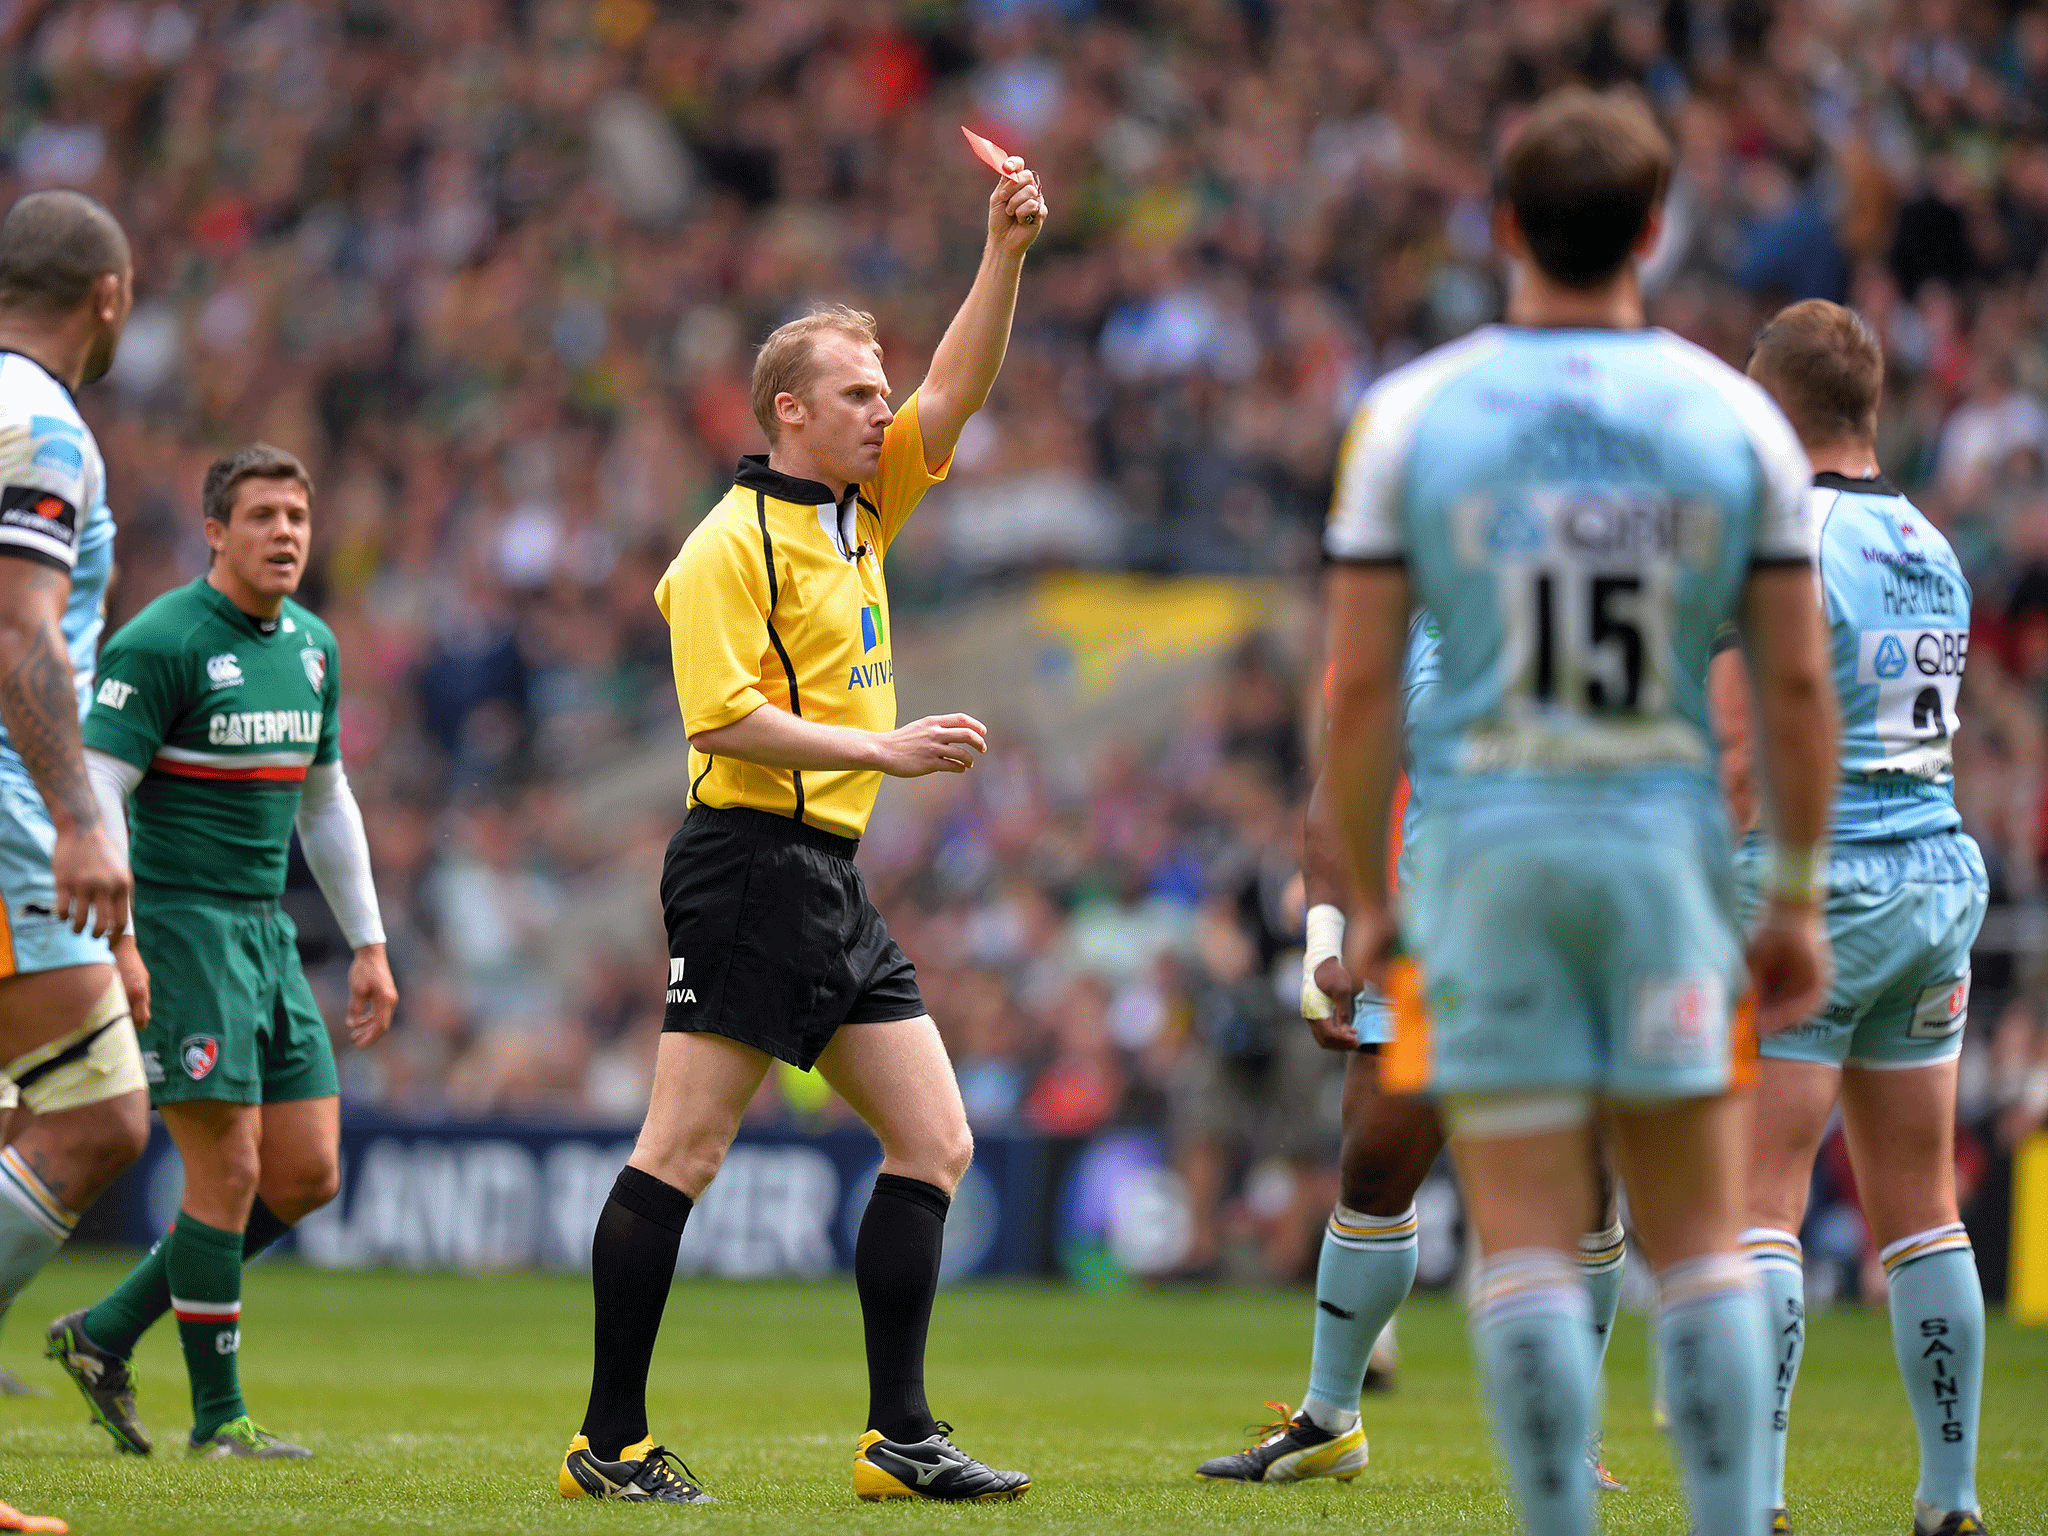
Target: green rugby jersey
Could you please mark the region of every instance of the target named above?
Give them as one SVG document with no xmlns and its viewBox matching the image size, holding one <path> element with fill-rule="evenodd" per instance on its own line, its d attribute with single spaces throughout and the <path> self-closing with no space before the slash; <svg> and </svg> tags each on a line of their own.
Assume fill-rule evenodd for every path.
<svg viewBox="0 0 2048 1536">
<path fill-rule="evenodd" d="M 137 882 L 275 900 L 284 889 L 291 832 L 308 766 L 338 759 L 339 654 L 331 630 L 307 609 L 289 600 L 269 631 L 202 578 L 157 598 L 106 641 L 100 659 L 98 688 L 84 727 L 84 745 L 146 771 L 131 803 L 131 861 Z"/>
</svg>

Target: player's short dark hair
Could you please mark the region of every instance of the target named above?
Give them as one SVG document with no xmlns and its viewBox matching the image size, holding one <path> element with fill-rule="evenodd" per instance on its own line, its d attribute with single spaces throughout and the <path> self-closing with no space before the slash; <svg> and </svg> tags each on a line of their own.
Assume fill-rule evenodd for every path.
<svg viewBox="0 0 2048 1536">
<path fill-rule="evenodd" d="M 1823 299 L 1810 299 L 1788 306 L 1770 319 L 1756 337 L 1746 370 L 1774 396 L 1804 443 L 1813 447 L 1836 442 L 1866 442 L 1874 438 L 1885 367 L 1882 347 L 1869 324 L 1855 311 Z"/>
<path fill-rule="evenodd" d="M 238 449 L 217 459 L 209 466 L 203 483 L 202 506 L 204 518 L 228 524 L 235 504 L 237 489 L 243 482 L 252 479 L 296 480 L 311 499 L 314 489 L 312 479 L 301 461 L 286 449 L 259 442 Z"/>
<path fill-rule="evenodd" d="M 1572 288 L 1592 288 L 1618 273 L 1666 188 L 1674 158 L 1671 145 L 1645 105 L 1634 97 L 1573 86 L 1553 92 L 1539 103 L 1505 149 L 1497 175 L 1496 194 L 1512 207 L 1536 265 L 1552 280 Z"/>
<path fill-rule="evenodd" d="M 94 283 L 102 276 L 128 272 L 131 262 L 129 243 L 118 222 L 98 201 L 82 193 L 66 189 L 30 193 L 14 203 L 0 222 L 0 309 L 49 315 L 66 314 L 84 304 Z"/>
<path fill-rule="evenodd" d="M 766 338 L 756 358 L 751 384 L 752 411 L 771 445 L 777 443 L 781 426 L 773 405 L 778 395 L 786 392 L 802 398 L 816 380 L 815 343 L 825 333 L 843 333 L 881 353 L 874 315 L 842 305 L 824 306 L 777 328 Z"/>
</svg>

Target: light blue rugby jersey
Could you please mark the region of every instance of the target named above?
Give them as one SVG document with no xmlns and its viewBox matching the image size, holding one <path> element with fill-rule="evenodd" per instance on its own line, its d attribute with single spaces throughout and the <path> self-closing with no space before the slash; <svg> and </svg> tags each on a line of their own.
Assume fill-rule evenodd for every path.
<svg viewBox="0 0 2048 1536">
<path fill-rule="evenodd" d="M 104 625 L 106 592 L 113 561 L 114 524 L 106 501 L 104 464 L 96 442 L 65 386 L 33 360 L 18 353 L 0 352 L 0 556 L 32 559 L 68 573 L 72 586 L 61 624 L 70 656 L 81 719 L 90 707 L 99 640 Z M 26 770 L 0 722 L 0 771 L 26 777 Z"/>
<path fill-rule="evenodd" d="M 1909 839 L 1961 826 L 1953 795 L 1953 738 L 1958 726 L 1957 702 L 1968 653 L 1971 589 L 1946 538 L 1887 481 L 1817 475 L 1811 498 L 1843 725 L 1841 771 L 1830 834 L 1835 842 Z"/>
<path fill-rule="evenodd" d="M 1438 686 L 1415 708 L 1410 734 L 1411 782 L 1433 811 L 1533 792 L 1681 788 L 1717 795 L 1704 689 L 1711 642 L 1755 566 L 1811 563 L 1807 460 L 1788 422 L 1758 385 L 1668 331 L 1573 330 L 1488 326 L 1393 373 L 1368 392 L 1346 436 L 1325 547 L 1338 562 L 1406 562 L 1414 598 L 1441 622 Z"/>
</svg>

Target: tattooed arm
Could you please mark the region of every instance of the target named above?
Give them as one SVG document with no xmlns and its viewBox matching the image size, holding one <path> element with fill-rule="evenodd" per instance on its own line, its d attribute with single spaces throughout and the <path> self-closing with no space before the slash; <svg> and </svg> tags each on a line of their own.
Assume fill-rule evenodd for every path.
<svg viewBox="0 0 2048 1536">
<path fill-rule="evenodd" d="M 82 932 L 89 921 L 96 937 L 125 930 L 132 882 L 125 851 L 104 826 L 85 766 L 73 674 L 60 620 L 69 594 L 69 575 L 36 558 L 0 558 L 0 720 L 45 802 L 57 832 L 52 861 L 57 916 Z"/>
</svg>

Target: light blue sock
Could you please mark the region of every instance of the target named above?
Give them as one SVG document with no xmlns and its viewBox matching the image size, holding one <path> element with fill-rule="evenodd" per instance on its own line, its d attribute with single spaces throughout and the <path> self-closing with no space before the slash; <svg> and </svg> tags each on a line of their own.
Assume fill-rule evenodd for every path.
<svg viewBox="0 0 2048 1536">
<path fill-rule="evenodd" d="M 10 1307 L 21 1292 L 60 1249 L 79 1219 L 56 1197 L 11 1146 L 0 1151 L 0 1316 Z"/>
<path fill-rule="evenodd" d="M 1417 1215 L 1413 1205 L 1396 1217 L 1367 1216 L 1340 1204 L 1335 1208 L 1327 1226 L 1318 1263 L 1316 1288 L 1317 1302 L 1310 1380 L 1302 1409 L 1317 1425 L 1334 1434 L 1345 1434 L 1356 1425 L 1363 1380 L 1373 1345 L 1412 1287 L 1417 1267 Z"/>
<path fill-rule="evenodd" d="M 1622 1223 L 1618 1220 L 1605 1230 L 1583 1234 L 1580 1239 L 1578 1260 L 1581 1274 L 1589 1294 L 1595 1341 L 1595 1369 L 1603 1365 L 1622 1294 L 1627 1250 L 1626 1236 Z"/>
<path fill-rule="evenodd" d="M 1960 1221 L 1907 1237 L 1880 1250 L 1890 1284 L 1889 1306 L 1894 1347 L 1919 1437 L 1920 1467 L 1915 1504 L 1936 1523 L 1950 1512 L 1978 1510 L 1978 1498 L 1974 1482 L 1983 1371 L 1985 1322 L 1982 1291 L 1968 1234 Z"/>
<path fill-rule="evenodd" d="M 1717 1253 L 1681 1262 L 1661 1272 L 1656 1339 L 1671 1422 L 1670 1432 L 1682 1469 L 1695 1531 L 1735 1533 L 1762 1531 L 1766 1506 L 1763 1484 L 1765 1397 L 1769 1352 L 1762 1304 L 1748 1259 L 1736 1253 Z"/>
<path fill-rule="evenodd" d="M 1589 1301 L 1574 1257 L 1558 1250 L 1514 1249 L 1486 1260 L 1477 1277 L 1470 1325 L 1494 1437 L 1507 1468 L 1528 1536 L 1587 1536 L 1592 1527 L 1592 1491 L 1584 1463 L 1586 1437 L 1595 1415 L 1597 1389 Z"/>
<path fill-rule="evenodd" d="M 1763 1294 L 1771 1355 L 1766 1401 L 1769 1410 L 1765 1428 L 1763 1490 L 1769 1509 L 1786 1507 L 1785 1481 L 1790 1408 L 1805 1345 L 1803 1247 L 1796 1235 L 1779 1229 L 1753 1228 L 1742 1233 L 1741 1242 L 1759 1280 Z"/>
</svg>

